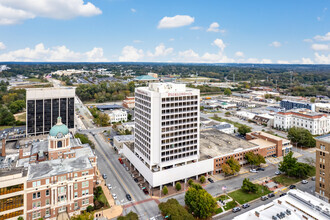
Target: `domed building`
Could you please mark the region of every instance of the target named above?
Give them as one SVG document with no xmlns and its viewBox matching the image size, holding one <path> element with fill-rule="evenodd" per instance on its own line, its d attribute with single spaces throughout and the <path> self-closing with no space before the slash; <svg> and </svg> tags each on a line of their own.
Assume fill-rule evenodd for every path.
<svg viewBox="0 0 330 220">
<path fill-rule="evenodd" d="M 57 149 L 61 149 L 70 147 L 70 135 L 68 127 L 66 125 L 62 123 L 61 118 L 62 117 L 58 117 L 57 122 L 57 124 L 52 127 L 49 133 L 49 149 L 53 149 L 53 150 Z"/>
</svg>

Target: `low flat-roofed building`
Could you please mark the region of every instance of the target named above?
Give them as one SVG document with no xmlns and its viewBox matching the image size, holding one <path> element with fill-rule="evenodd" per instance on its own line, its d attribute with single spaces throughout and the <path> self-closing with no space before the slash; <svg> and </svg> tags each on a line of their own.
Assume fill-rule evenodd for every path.
<svg viewBox="0 0 330 220">
<path fill-rule="evenodd" d="M 315 103 L 315 111 L 318 112 L 330 114 L 330 103 Z"/>
<path fill-rule="evenodd" d="M 257 115 L 255 114 L 250 112 L 244 111 L 237 111 L 235 115 L 239 118 L 246 120 L 251 120 Z"/>
<path fill-rule="evenodd" d="M 330 219 L 330 204 L 323 201 L 309 193 L 298 190 L 291 190 L 284 196 L 276 199 L 269 203 L 260 206 L 256 208 L 237 216 L 232 219 L 235 220 L 273 220 L 284 219 L 288 220 L 307 219 L 311 219 L 326 220 Z"/>
<path fill-rule="evenodd" d="M 245 155 L 248 152 L 252 152 L 256 154 L 259 152 L 259 147 L 255 144 L 225 133 L 213 128 L 201 130 L 200 137 L 200 160 L 210 159 L 214 159 L 214 168 L 213 173 L 215 174 L 221 172 L 221 165 L 227 161 L 230 157 L 234 157 L 242 165 L 246 164 Z"/>
<path fill-rule="evenodd" d="M 114 136 L 113 141 L 114 139 L 114 146 L 117 151 L 120 152 L 120 151 L 123 147 L 123 144 L 132 143 L 134 142 L 134 135 L 117 135 L 119 136 Z"/>
<path fill-rule="evenodd" d="M 215 125 L 213 125 L 213 129 L 214 128 L 227 134 L 231 134 L 235 133 L 235 129 L 234 125 L 231 124 L 226 122 L 220 122 L 219 124 Z"/>
<path fill-rule="evenodd" d="M 264 132 L 260 131 L 254 131 L 256 132 L 251 132 L 246 134 L 246 139 L 250 142 L 256 144 L 260 147 L 259 153 L 263 156 L 266 157 L 275 155 L 276 157 L 284 156 L 292 150 L 292 146 L 289 140 Z"/>
<path fill-rule="evenodd" d="M 127 97 L 125 98 L 127 99 L 123 100 L 123 107 L 132 109 L 133 108 L 135 107 L 135 97 Z"/>
<path fill-rule="evenodd" d="M 264 125 L 268 127 L 272 127 L 274 124 L 274 116 L 267 114 L 262 114 L 254 116 L 252 120 L 256 123 L 260 125 Z"/>
</svg>

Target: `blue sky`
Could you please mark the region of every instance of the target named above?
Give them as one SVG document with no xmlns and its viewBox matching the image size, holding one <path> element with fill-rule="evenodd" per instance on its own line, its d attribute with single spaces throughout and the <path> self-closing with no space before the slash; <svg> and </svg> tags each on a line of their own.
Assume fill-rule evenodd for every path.
<svg viewBox="0 0 330 220">
<path fill-rule="evenodd" d="M 275 1 L 267 0 L 189 0 L 146 1 L 120 0 L 25 0 L 24 4 L 19 0 L 0 0 L 0 61 L 118 61 L 189 62 L 226 63 L 238 62 L 261 63 L 315 63 L 330 64 L 330 4 L 328 0 L 279 0 Z"/>
</svg>

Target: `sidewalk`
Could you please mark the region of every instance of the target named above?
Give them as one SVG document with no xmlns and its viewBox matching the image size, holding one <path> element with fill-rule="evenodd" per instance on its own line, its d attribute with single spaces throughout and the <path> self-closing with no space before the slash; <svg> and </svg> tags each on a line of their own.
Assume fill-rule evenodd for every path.
<svg viewBox="0 0 330 220">
<path fill-rule="evenodd" d="M 109 190 L 105 185 L 105 182 L 101 176 L 99 170 L 97 170 L 98 175 L 98 179 L 100 182 L 101 183 L 97 186 L 101 186 L 105 196 L 110 206 L 110 208 L 104 210 L 98 211 L 94 213 L 94 217 L 105 217 L 109 219 L 112 219 L 117 217 L 121 215 L 123 211 L 123 207 L 115 204 L 115 200 L 113 199 Z"/>
</svg>

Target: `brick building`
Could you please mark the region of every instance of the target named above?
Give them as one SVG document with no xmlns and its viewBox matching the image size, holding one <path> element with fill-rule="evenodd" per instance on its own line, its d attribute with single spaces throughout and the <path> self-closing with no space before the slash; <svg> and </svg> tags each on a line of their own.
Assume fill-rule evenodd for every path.
<svg viewBox="0 0 330 220">
<path fill-rule="evenodd" d="M 262 156 L 266 157 L 273 156 L 273 155 L 278 157 L 283 156 L 284 156 L 291 151 L 292 147 L 289 140 L 273 135 L 260 131 L 256 131 L 258 132 L 251 132 L 246 134 L 246 139 L 250 142 L 255 144 L 259 146 L 259 152 Z"/>
<path fill-rule="evenodd" d="M 315 192 L 318 197 L 325 201 L 330 202 L 330 134 L 327 134 L 327 135 L 316 137 L 316 171 L 315 188 Z"/>
<path fill-rule="evenodd" d="M 50 129 L 48 140 L 36 142 L 26 148 L 21 147 L 18 151 L 13 145 L 2 143 L 2 159 L 0 165 L 0 219 L 16 219 L 19 215 L 28 220 L 41 218 L 48 219 L 55 219 L 60 216 L 64 218 L 79 214 L 90 205 L 93 205 L 93 189 L 96 183 L 96 174 L 97 159 L 89 145 L 85 145 L 81 144 L 80 140 L 72 138 L 67 126 L 62 124 L 60 116 L 56 125 Z"/>
</svg>

